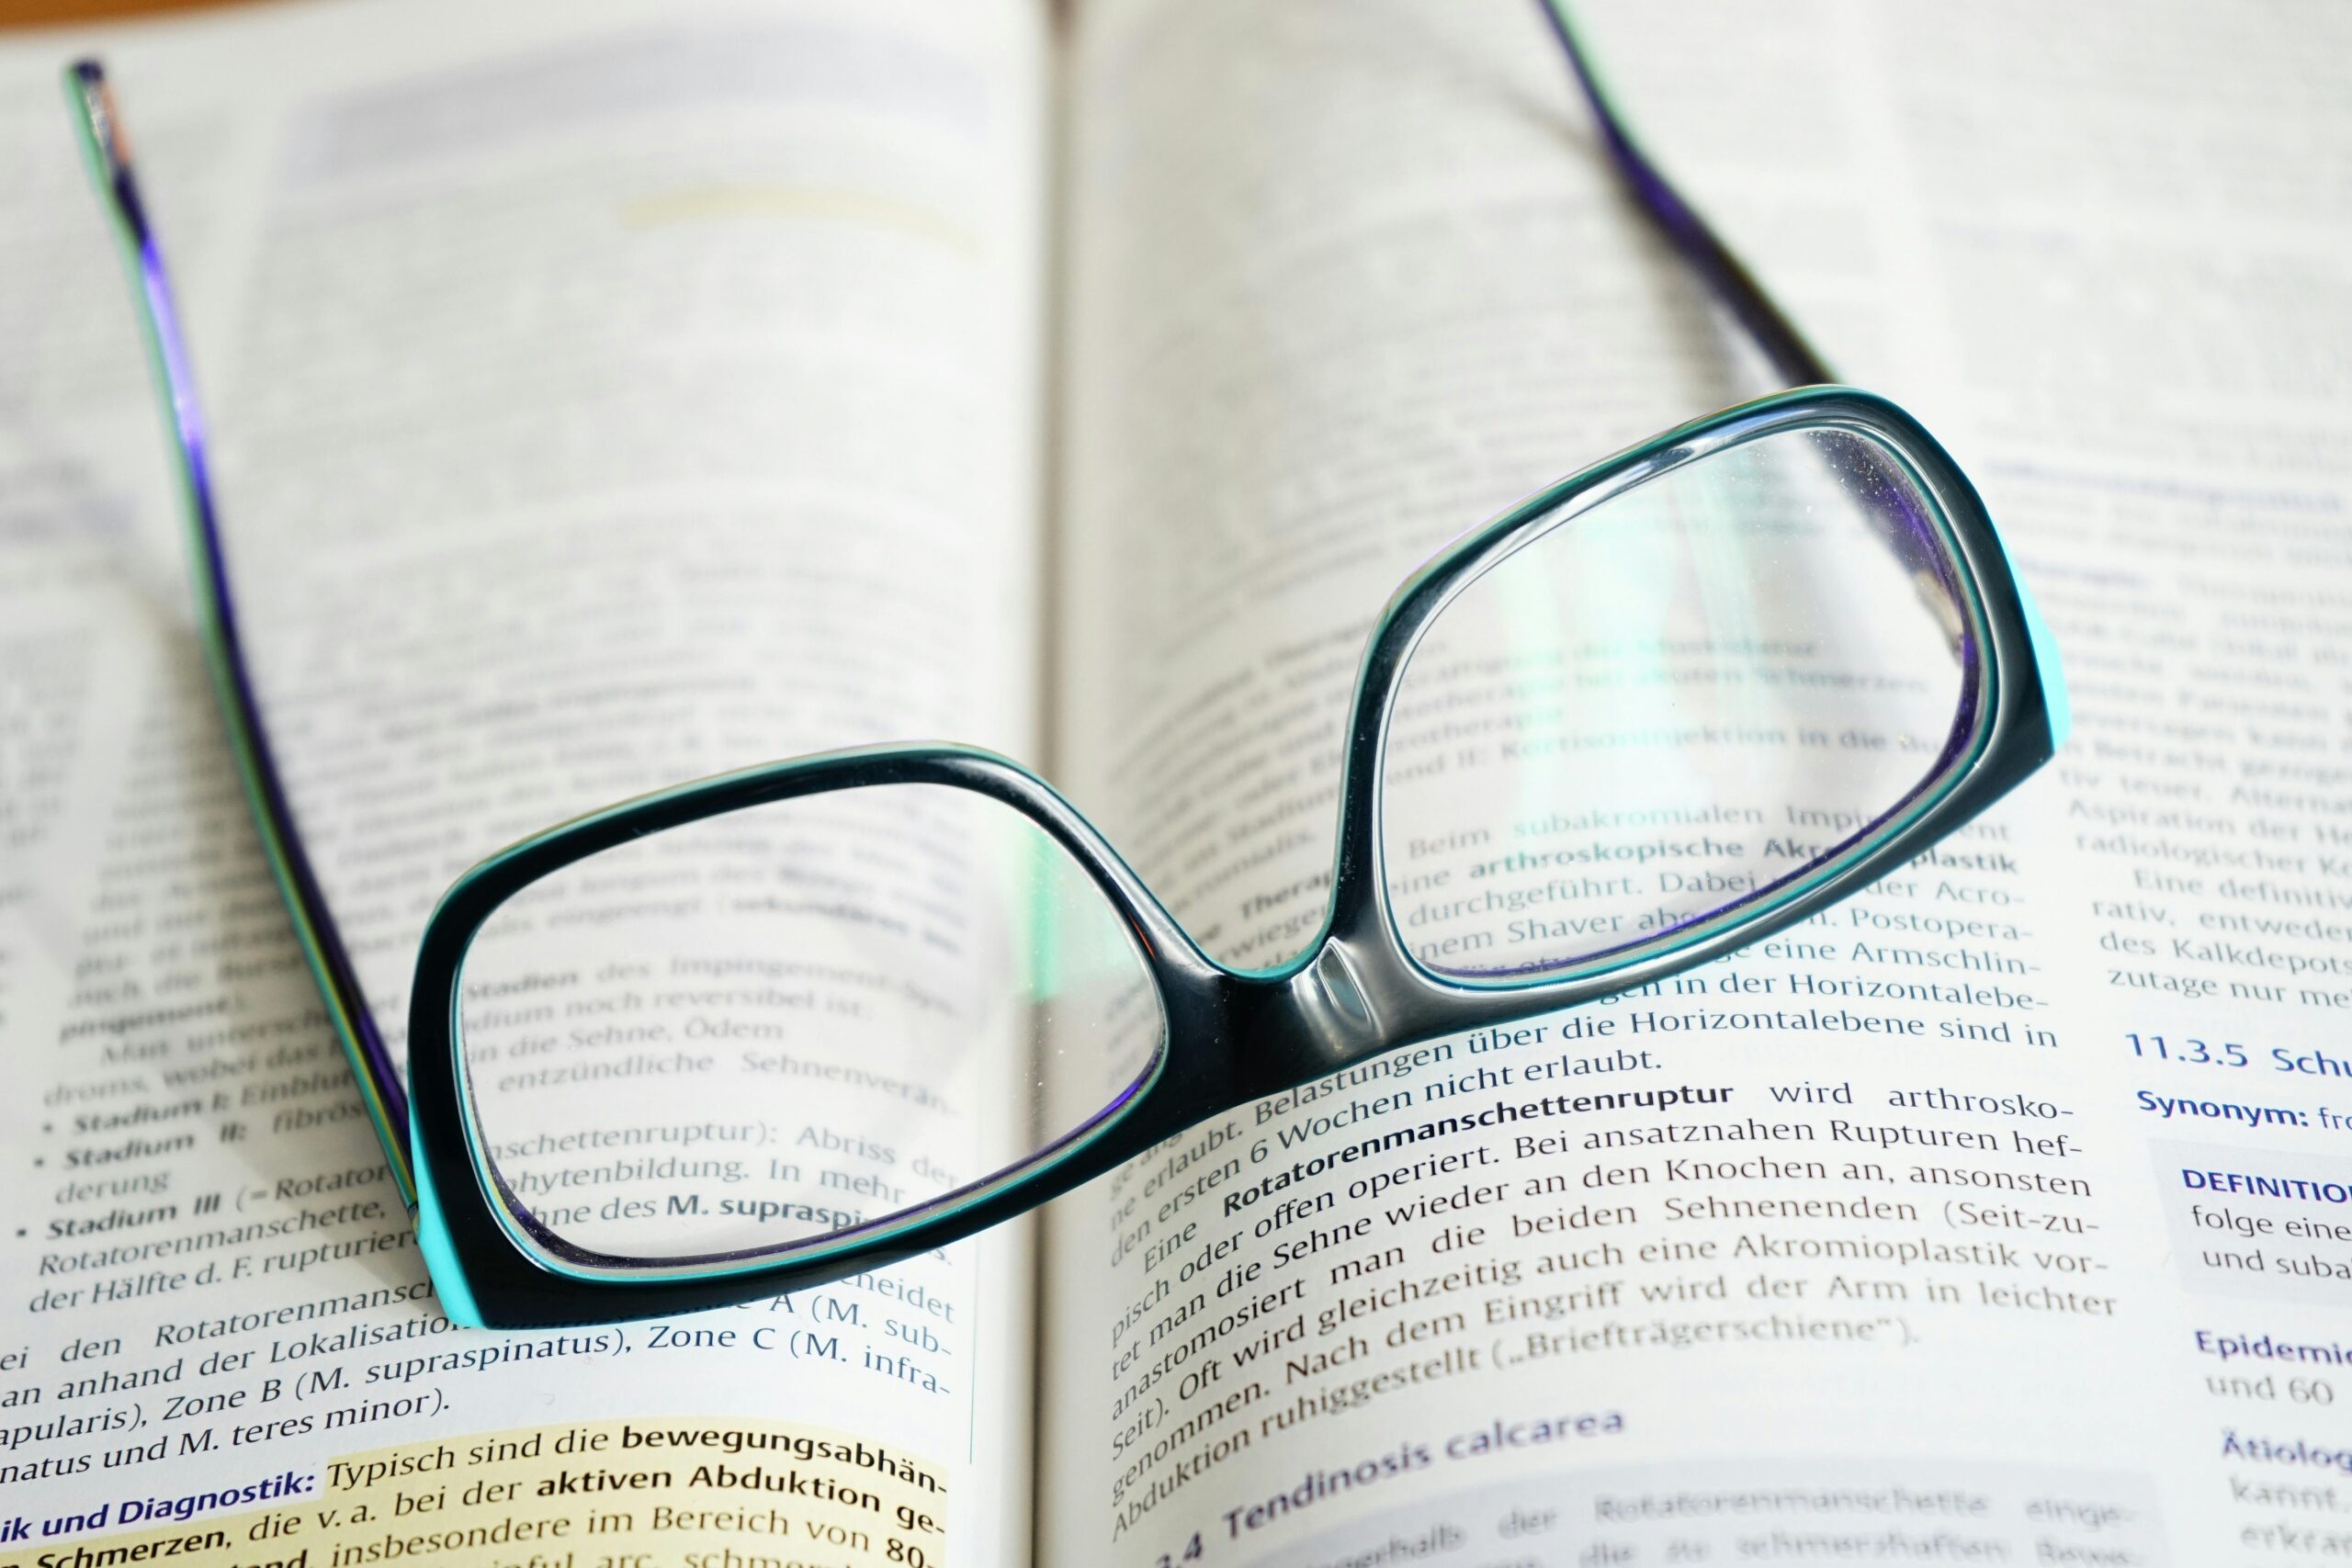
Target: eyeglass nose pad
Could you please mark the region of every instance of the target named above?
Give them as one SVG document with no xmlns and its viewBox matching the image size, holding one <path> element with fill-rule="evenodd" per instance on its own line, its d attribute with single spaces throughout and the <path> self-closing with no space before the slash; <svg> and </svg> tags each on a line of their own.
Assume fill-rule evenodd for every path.
<svg viewBox="0 0 2352 1568">
<path fill-rule="evenodd" d="M 1287 1010 L 1319 1069 L 1329 1071 L 1345 1065 L 1383 1044 L 1383 1025 L 1341 939 L 1330 936 L 1315 960 L 1297 972 L 1288 983 Z"/>
<path fill-rule="evenodd" d="M 1376 1033 L 1376 1020 L 1348 960 L 1343 947 L 1334 942 L 1328 943 L 1311 971 L 1322 989 L 1329 1005 L 1359 1030 Z"/>
</svg>

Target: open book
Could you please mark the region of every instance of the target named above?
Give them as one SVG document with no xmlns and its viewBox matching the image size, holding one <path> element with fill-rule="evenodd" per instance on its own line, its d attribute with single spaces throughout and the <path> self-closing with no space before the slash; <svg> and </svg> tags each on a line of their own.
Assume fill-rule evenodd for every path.
<svg viewBox="0 0 2352 1568">
<path fill-rule="evenodd" d="M 450 878 L 513 837 L 637 791 L 772 756 L 931 735 L 995 746 L 1053 776 L 1217 958 L 1280 963 L 1319 919 L 1346 690 L 1374 613 L 1419 559 L 1541 483 L 1762 386 L 1690 280 L 1617 192 L 1532 7 L 1419 0 L 672 6 L 592 4 L 289 7 L 6 45 L 0 70 L 0 1563 L 1022 1564 L 2288 1563 L 2352 1556 L 2352 561 L 2346 16 L 2314 5 L 2276 28 L 2187 9 L 1594 7 L 1592 35 L 1637 123 L 1851 377 L 1912 405 L 1971 468 L 2067 645 L 2079 730 L 2053 772 L 1900 876 L 1738 957 L 1604 1005 L 1404 1050 L 1204 1125 L 1022 1224 L 837 1286 L 670 1323 L 490 1335 L 443 1319 L 266 874 L 202 679 L 138 345 L 54 82 L 95 41 L 123 92 L 216 426 L 219 490 L 258 679 L 308 838 L 383 1021 L 398 1029 L 417 931 Z M 740 1147 L 626 1156 L 795 1161 L 856 1211 L 945 1144 L 851 1147 L 802 1082 Z M 1556 1091 L 1577 1108 L 1534 1127 L 1449 1134 L 1343 1178 L 1268 1184 L 1396 1127 Z M 735 999 L 790 980 L 750 971 L 664 977 Z"/>
</svg>

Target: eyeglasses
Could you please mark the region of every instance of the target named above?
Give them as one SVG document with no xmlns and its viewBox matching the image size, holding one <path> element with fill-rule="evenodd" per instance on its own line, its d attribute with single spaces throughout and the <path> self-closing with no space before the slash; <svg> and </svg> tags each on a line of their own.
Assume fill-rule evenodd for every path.
<svg viewBox="0 0 2352 1568">
<path fill-rule="evenodd" d="M 1886 400 L 1844 386 L 1623 128 L 1558 4 L 1544 6 L 1625 186 L 1792 389 L 1684 424 L 1560 481 L 1456 542 L 1398 589 L 1368 639 L 1346 732 L 1334 871 L 1321 930 L 1289 964 L 1244 972 L 1210 959 L 1090 824 L 1049 785 L 1004 757 L 953 745 L 893 745 L 798 758 L 685 784 L 546 829 L 468 871 L 432 914 L 416 962 L 404 1089 L 303 847 L 246 670 L 206 469 L 206 442 L 169 288 L 100 67 L 77 63 L 67 81 L 93 175 L 118 220 L 175 443 L 209 671 L 268 860 L 452 1319 L 500 1327 L 609 1322 L 750 1301 L 890 1264 L 1016 1215 L 1214 1116 L 1411 1044 L 1621 994 L 1736 949 L 1849 896 L 1969 820 L 2055 753 L 2067 714 L 2053 647 L 1969 480 L 1918 423 Z M 1183 1191 L 1244 1215 L 1292 1185 L 1413 1159 L 1422 1141 L 1609 1107 L 1563 1091 L 1397 1124 L 1297 1160 L 1226 1146 L 1204 1153 Z"/>
</svg>

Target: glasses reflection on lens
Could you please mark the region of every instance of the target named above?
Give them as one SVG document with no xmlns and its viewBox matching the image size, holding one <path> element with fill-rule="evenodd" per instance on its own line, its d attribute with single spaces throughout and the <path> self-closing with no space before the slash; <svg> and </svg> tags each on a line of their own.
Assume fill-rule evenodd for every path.
<svg viewBox="0 0 2352 1568">
<path fill-rule="evenodd" d="M 1860 434 L 1815 429 L 1764 436 L 1674 468 L 1555 527 L 1476 580 L 1442 611 L 1407 663 L 1391 714 L 1382 788 L 1383 856 L 1392 918 L 1407 950 L 1433 973 L 1469 983 L 1519 981 L 1637 945 L 1770 896 L 1902 807 L 1947 770 L 1976 700 L 1977 668 L 1954 636 L 1965 620 L 1957 592 L 1917 534 L 1929 512 L 1890 451 Z"/>
</svg>

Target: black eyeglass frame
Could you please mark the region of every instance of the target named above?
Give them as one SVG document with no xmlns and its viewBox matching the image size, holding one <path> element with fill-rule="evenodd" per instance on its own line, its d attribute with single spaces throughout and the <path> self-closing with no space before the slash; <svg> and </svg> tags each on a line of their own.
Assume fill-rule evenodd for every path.
<svg viewBox="0 0 2352 1568">
<path fill-rule="evenodd" d="M 1219 1113 L 1408 1043 L 1558 1010 L 1642 987 L 1787 927 L 1909 860 L 2038 769 L 2064 739 L 2066 708 L 2054 650 L 1973 486 L 1934 439 L 1892 402 L 1847 387 L 1804 384 L 1679 427 L 1558 482 L 1452 547 L 1399 589 L 1368 643 L 1345 743 L 1335 866 L 1323 930 L 1299 958 L 1272 971 L 1237 971 L 1206 956 L 1082 816 L 1045 782 L 1004 757 L 938 743 L 870 748 L 778 762 L 657 792 L 539 833 L 492 857 L 455 884 L 427 924 L 412 987 L 407 1088 L 394 1072 L 297 831 L 245 669 L 204 461 L 204 436 L 168 287 L 100 68 L 83 62 L 67 77 L 92 170 L 123 237 L 176 441 L 212 676 L 269 861 L 419 1232 L 445 1310 L 459 1323 L 523 1327 L 619 1321 L 752 1301 L 897 1262 L 1015 1216 Z M 590 853 L 700 818 L 821 791 L 908 784 L 967 788 L 1018 810 L 1071 854 L 1128 924 L 1160 998 L 1167 1025 L 1155 1066 L 1119 1104 L 1023 1164 L 910 1212 L 785 1250 L 649 1262 L 586 1254 L 537 1227 L 499 1180 L 468 1103 L 458 1005 L 465 951 L 487 917 L 522 887 Z M 1843 430 L 1869 441 L 1935 515 L 1908 519 L 1965 611 L 1974 696 L 1937 768 L 1899 807 L 1823 857 L 1746 901 L 1584 964 L 1508 985 L 1447 979 L 1414 961 L 1388 911 L 1381 871 L 1380 785 L 1387 716 L 1404 664 L 1433 616 L 1498 561 L 1611 496 L 1749 440 L 1798 430 Z M 1627 187 L 1787 380 L 1826 384 L 1830 374 L 1792 325 L 1632 141 L 1554 1 L 1545 5 Z"/>
<path fill-rule="evenodd" d="M 1003 756 L 954 745 L 897 745 L 846 750 L 745 770 L 627 802 L 526 840 L 465 874 L 435 912 L 421 945 L 410 1021 L 411 1092 L 430 1246 L 434 1213 L 479 1321 L 501 1326 L 547 1326 L 658 1315 L 755 1300 L 891 1264 L 955 1241 L 1041 1204 L 1214 1116 L 1401 1046 L 1575 1006 L 1651 984 L 1801 921 L 1909 861 L 2035 772 L 2056 750 L 2042 640 L 1990 518 L 1963 474 L 1926 431 L 1891 402 L 1851 389 L 1821 386 L 1776 394 L 1674 430 L 1562 481 L 1451 548 L 1405 584 L 1387 609 L 1362 662 L 1345 747 L 1335 869 L 1323 931 L 1300 956 L 1275 970 L 1238 970 L 1209 958 L 1083 816 L 1046 782 Z M 1162 1049 L 1141 1086 L 1116 1108 L 1023 1165 L 911 1211 L 787 1252 L 667 1260 L 602 1259 L 554 1238 L 503 1193 L 467 1100 L 458 1000 L 466 950 L 483 922 L 507 899 L 540 878 L 602 851 L 709 817 L 830 790 L 925 784 L 971 790 L 1020 812 L 1067 851 L 1128 925 L 1165 1012 Z M 1456 595 L 1501 559 L 1609 497 L 1693 461 L 1773 434 L 1838 429 L 1888 444 L 1935 507 L 1964 590 L 1984 673 L 1977 710 L 1950 761 L 1895 811 L 1804 873 L 1778 901 L 1739 906 L 1583 965 L 1507 987 L 1447 979 L 1418 963 L 1406 946 L 1385 898 L 1379 813 L 1386 722 L 1401 673 L 1423 631 Z"/>
</svg>

